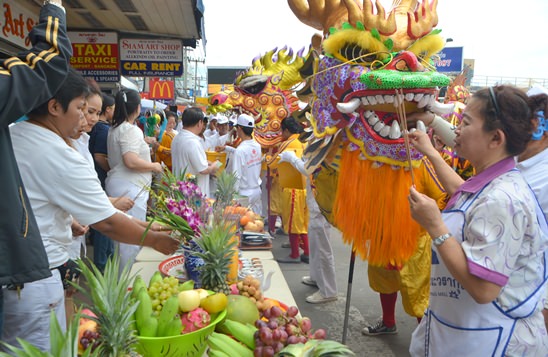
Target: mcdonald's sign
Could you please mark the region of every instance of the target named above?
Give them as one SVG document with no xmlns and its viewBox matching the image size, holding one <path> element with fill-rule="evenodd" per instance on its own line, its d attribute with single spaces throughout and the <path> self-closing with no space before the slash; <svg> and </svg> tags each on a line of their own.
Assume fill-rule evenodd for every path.
<svg viewBox="0 0 548 357">
<path fill-rule="evenodd" d="M 149 84 L 149 98 L 152 99 L 170 99 L 168 100 L 174 99 L 174 81 L 164 81 L 160 80 L 150 79 Z"/>
</svg>

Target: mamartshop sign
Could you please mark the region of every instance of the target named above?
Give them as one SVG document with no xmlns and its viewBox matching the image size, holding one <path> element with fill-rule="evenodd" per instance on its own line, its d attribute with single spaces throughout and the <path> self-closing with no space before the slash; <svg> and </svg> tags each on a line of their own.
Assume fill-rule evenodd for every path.
<svg viewBox="0 0 548 357">
<path fill-rule="evenodd" d="M 121 71 L 122 75 L 131 76 L 154 77 L 166 77 L 181 76 L 183 73 L 183 48 L 181 40 L 143 39 L 121 39 L 120 44 L 120 53 Z"/>
<path fill-rule="evenodd" d="M 116 32 L 69 32 L 68 34 L 72 44 L 73 54 L 69 62 L 75 69 L 79 70 L 84 77 L 90 77 L 99 83 L 112 82 L 120 82 L 119 63 L 118 38 Z"/>
<path fill-rule="evenodd" d="M 30 49 L 31 45 L 29 37 L 29 33 L 38 21 L 38 15 L 17 4 L 17 2 L 12 0 L 0 0 L 1 9 L 0 18 L 0 37 L 10 43 L 22 48 Z"/>
</svg>

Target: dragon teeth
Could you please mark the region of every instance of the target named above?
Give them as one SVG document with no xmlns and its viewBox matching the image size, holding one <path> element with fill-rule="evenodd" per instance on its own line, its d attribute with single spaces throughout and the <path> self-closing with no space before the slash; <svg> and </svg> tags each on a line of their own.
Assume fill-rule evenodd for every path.
<svg viewBox="0 0 548 357">
<path fill-rule="evenodd" d="M 349 101 L 345 103 L 337 103 L 337 109 L 341 112 L 347 114 L 354 112 L 359 106 L 360 106 L 361 102 L 360 98 L 354 98 Z"/>
<path fill-rule="evenodd" d="M 430 101 L 432 96 L 428 95 L 424 95 L 423 98 L 422 97 L 420 101 L 418 101 L 417 107 L 420 108 L 424 108 Z"/>
<path fill-rule="evenodd" d="M 389 138 L 394 139 L 401 137 L 401 130 L 399 125 L 397 121 L 395 120 L 390 127 Z"/>
<path fill-rule="evenodd" d="M 416 126 L 417 130 L 418 130 L 425 133 L 427 132 L 426 127 L 426 125 L 420 120 L 418 120 L 416 124 Z"/>
<path fill-rule="evenodd" d="M 375 114 L 372 115 L 367 119 L 369 124 L 372 126 L 374 126 L 379 121 L 379 117 Z"/>
<path fill-rule="evenodd" d="M 391 126 L 385 125 L 381 130 L 379 133 L 380 136 L 385 137 L 389 136 L 389 135 L 391 131 Z"/>
<path fill-rule="evenodd" d="M 373 128 L 377 133 L 381 133 L 380 132 L 385 126 L 385 125 L 382 121 L 378 121 L 373 127 Z"/>
<path fill-rule="evenodd" d="M 374 112 L 370 110 L 366 110 L 363 115 L 365 115 L 363 116 L 367 119 L 369 119 L 370 116 L 374 114 Z"/>
</svg>

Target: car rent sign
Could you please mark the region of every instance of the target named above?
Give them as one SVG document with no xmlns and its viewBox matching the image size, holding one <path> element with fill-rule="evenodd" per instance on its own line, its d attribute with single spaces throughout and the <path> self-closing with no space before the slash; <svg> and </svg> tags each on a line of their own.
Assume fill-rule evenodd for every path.
<svg viewBox="0 0 548 357">
<path fill-rule="evenodd" d="M 122 75 L 132 76 L 153 77 L 168 77 L 181 76 L 183 73 L 183 46 L 181 40 L 169 39 L 126 39 L 120 39 L 120 49 L 121 71 Z"/>
</svg>

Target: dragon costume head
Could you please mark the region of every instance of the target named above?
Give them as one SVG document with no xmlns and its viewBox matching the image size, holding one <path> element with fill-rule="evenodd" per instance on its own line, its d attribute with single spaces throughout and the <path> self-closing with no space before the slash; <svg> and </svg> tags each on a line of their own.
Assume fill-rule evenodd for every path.
<svg viewBox="0 0 548 357">
<path fill-rule="evenodd" d="M 279 50 L 273 49 L 262 56 L 254 59 L 251 67 L 238 75 L 234 82 L 234 90 L 230 92 L 220 92 L 210 96 L 207 111 L 212 114 L 229 111 L 251 115 L 255 120 L 254 139 L 264 148 L 271 148 L 282 141 L 281 130 L 281 121 L 299 109 L 298 100 L 293 89 L 304 81 L 300 73 L 308 54 L 303 48 L 295 54 L 292 49 L 283 48 Z"/>
<path fill-rule="evenodd" d="M 369 0 L 288 0 L 289 6 L 299 20 L 323 32 L 322 53 L 318 54 L 314 73 L 310 78 L 314 95 L 311 105 L 310 121 L 313 132 L 305 153 L 308 171 L 312 172 L 337 150 L 341 155 L 337 192 L 332 208 L 334 223 L 343 233 L 343 239 L 353 244 L 356 251 L 373 265 L 401 265 L 412 255 L 415 248 L 419 227 L 411 218 L 406 197 L 412 182 L 409 173 L 410 165 L 417 169 L 423 162 L 421 153 L 405 145 L 402 125 L 406 125 L 397 113 L 401 107 L 406 113 L 428 110 L 439 112 L 442 104 L 437 101 L 438 87 L 449 85 L 450 79 L 435 70 L 433 59 L 446 43 L 435 28 L 438 22 L 436 1 L 398 0 L 388 12 L 378 1 L 374 4 Z M 419 122 L 416 129 L 427 131 Z M 317 190 L 334 190 L 317 186 Z"/>
<path fill-rule="evenodd" d="M 396 108 L 404 103 L 406 112 L 429 109 L 439 104 L 436 100 L 439 87 L 448 85 L 450 81 L 448 77 L 435 71 L 431 58 L 444 47 L 445 41 L 434 28 L 438 20 L 436 11 L 437 1 L 419 3 L 415 0 L 399 1 L 399 5 L 388 13 L 377 0 L 375 6 L 369 1 L 339 0 L 325 1 L 289 0 L 290 7 L 300 20 L 324 31 L 323 51 L 324 55 L 319 61 L 313 80 L 313 87 L 316 97 L 312 105 L 312 122 L 315 137 L 328 139 L 343 130 L 351 150 L 358 150 L 365 159 L 398 166 L 408 166 L 402 131 Z M 412 149 L 411 156 L 415 166 L 420 160 L 422 155 Z M 396 95 L 395 89 L 401 89 L 403 94 Z M 322 161 L 316 159 L 309 162 L 316 163 Z M 308 153 L 313 155 L 314 147 Z M 327 153 L 323 149 L 320 154 Z"/>
</svg>

